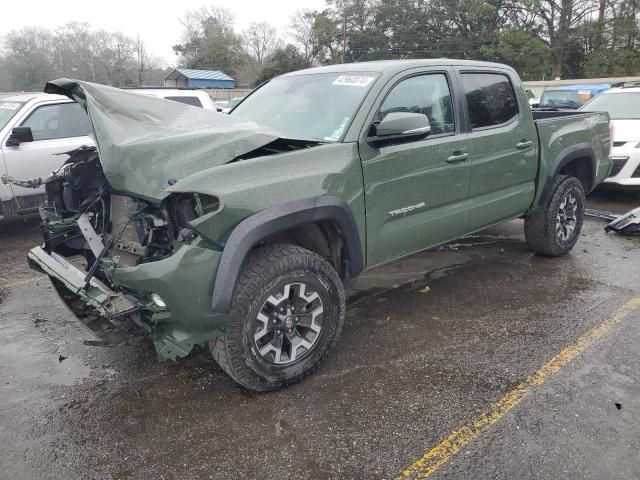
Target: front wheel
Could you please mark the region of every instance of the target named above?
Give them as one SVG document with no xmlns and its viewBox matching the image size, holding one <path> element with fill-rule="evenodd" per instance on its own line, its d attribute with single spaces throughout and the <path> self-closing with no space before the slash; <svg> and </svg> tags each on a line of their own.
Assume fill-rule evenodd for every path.
<svg viewBox="0 0 640 480">
<path fill-rule="evenodd" d="M 231 313 L 232 320 L 221 334 L 209 343 L 211 353 L 221 368 L 237 382 L 247 388 L 256 391 L 266 391 L 278 389 L 301 380 L 316 370 L 338 337 L 344 321 L 345 307 L 345 297 L 342 283 L 335 269 L 318 254 L 294 245 L 274 245 L 259 248 L 252 253 L 241 273 L 237 286 Z"/>
<path fill-rule="evenodd" d="M 569 252 L 575 244 L 579 236 L 583 223 L 585 195 L 584 189 L 580 181 L 574 177 L 562 175 L 555 179 L 549 199 L 541 206 L 525 218 L 525 234 L 528 245 L 534 251 L 542 255 L 553 257 L 561 256 Z"/>
</svg>

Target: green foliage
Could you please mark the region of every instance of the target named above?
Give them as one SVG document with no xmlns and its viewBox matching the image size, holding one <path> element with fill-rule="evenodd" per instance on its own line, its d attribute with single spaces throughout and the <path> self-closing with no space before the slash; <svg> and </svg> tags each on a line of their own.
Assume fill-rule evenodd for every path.
<svg viewBox="0 0 640 480">
<path fill-rule="evenodd" d="M 359 62 L 369 60 L 403 58 L 440 58 L 482 59 L 511 65 L 527 80 L 549 78 L 553 75 L 575 78 L 597 72 L 603 75 L 639 75 L 638 54 L 640 47 L 640 4 L 636 0 L 365 0 L 332 0 L 324 11 L 315 12 L 314 34 L 315 44 L 315 60 L 321 64 L 335 63 L 343 61 Z M 346 34 L 343 39 L 343 29 L 346 25 Z"/>
<path fill-rule="evenodd" d="M 307 66 L 307 61 L 302 53 L 293 44 L 289 44 L 282 48 L 277 48 L 269 58 L 262 71 L 254 83 L 254 87 L 276 76 L 293 71 L 302 69 Z"/>
<path fill-rule="evenodd" d="M 483 60 L 504 63 L 513 67 L 518 71 L 523 80 L 537 80 L 545 77 L 551 69 L 551 52 L 548 46 L 541 40 L 531 33 L 519 30 L 511 29 L 497 34 L 493 42 L 488 42 L 480 47 L 478 58 Z"/>
<path fill-rule="evenodd" d="M 226 9 L 210 7 L 189 12 L 182 21 L 185 28 L 182 42 L 172 47 L 179 56 L 181 65 L 188 68 L 218 70 L 229 73 L 233 72 L 246 61 L 247 54 L 244 49 L 242 39 L 233 29 L 233 17 Z"/>
</svg>

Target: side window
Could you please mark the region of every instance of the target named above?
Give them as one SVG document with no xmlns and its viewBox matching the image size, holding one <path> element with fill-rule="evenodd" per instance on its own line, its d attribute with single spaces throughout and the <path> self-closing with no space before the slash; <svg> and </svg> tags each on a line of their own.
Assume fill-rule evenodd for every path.
<svg viewBox="0 0 640 480">
<path fill-rule="evenodd" d="M 491 73 L 462 73 L 463 87 L 465 91 L 472 129 L 496 126 L 506 123 L 518 115 L 518 105 L 515 93 L 509 77 L 503 74 Z"/>
<path fill-rule="evenodd" d="M 383 119 L 386 114 L 393 112 L 400 112 L 421 113 L 427 116 L 431 126 L 431 135 L 450 134 L 455 132 L 455 128 L 452 99 L 446 76 L 442 74 L 428 74 L 411 77 L 403 80 L 394 87 L 383 102 L 380 111 L 379 120 Z"/>
<path fill-rule="evenodd" d="M 174 101 L 180 103 L 182 103 L 202 108 L 203 107 L 201 102 L 199 98 L 190 96 L 166 96 L 165 99 Z"/>
<path fill-rule="evenodd" d="M 76 103 L 66 103 L 62 104 L 48 105 L 39 107 L 31 113 L 27 119 L 22 123 L 22 126 L 30 127 L 33 135 L 34 141 L 83 136 L 90 134 L 92 130 L 88 117 L 82 107 Z"/>
</svg>

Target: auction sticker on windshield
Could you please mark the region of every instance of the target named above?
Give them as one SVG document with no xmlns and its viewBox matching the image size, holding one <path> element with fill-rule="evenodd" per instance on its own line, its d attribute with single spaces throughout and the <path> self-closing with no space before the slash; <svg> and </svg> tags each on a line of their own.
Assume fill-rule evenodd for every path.
<svg viewBox="0 0 640 480">
<path fill-rule="evenodd" d="M 8 102 L 4 102 L 0 104 L 0 108 L 4 109 L 15 110 L 18 108 L 19 108 L 20 104 L 18 103 Z"/>
<path fill-rule="evenodd" d="M 350 86 L 361 87 L 365 87 L 369 85 L 376 77 L 363 76 L 347 75 L 341 75 L 332 82 L 335 85 Z"/>
</svg>

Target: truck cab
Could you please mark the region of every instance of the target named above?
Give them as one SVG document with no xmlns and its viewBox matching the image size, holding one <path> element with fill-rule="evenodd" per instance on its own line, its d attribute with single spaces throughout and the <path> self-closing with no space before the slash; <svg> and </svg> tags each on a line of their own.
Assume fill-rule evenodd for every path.
<svg viewBox="0 0 640 480">
<path fill-rule="evenodd" d="M 84 145 L 91 146 L 95 143 L 90 135 L 93 131 L 86 113 L 78 104 L 67 97 L 59 95 L 42 93 L 21 93 L 0 95 L 0 175 L 4 177 L 23 178 L 46 177 L 61 166 L 68 157 L 63 154 Z M 0 184 L 0 217 L 9 218 L 37 211 L 44 197 L 44 187 L 26 188 L 15 183 L 4 182 Z"/>
</svg>

